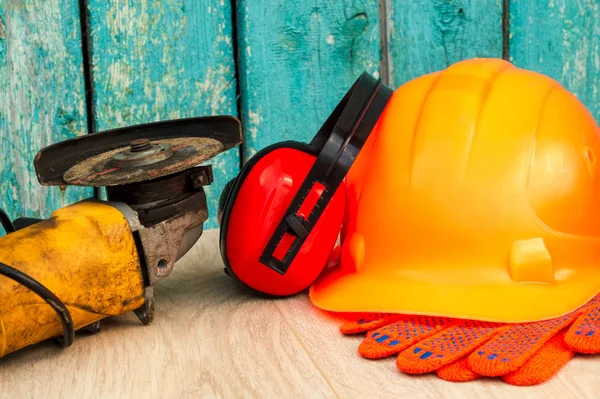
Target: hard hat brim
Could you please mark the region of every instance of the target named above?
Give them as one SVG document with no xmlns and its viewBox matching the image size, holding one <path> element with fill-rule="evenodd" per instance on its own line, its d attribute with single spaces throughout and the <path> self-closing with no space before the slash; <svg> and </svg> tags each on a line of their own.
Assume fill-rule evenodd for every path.
<svg viewBox="0 0 600 399">
<path fill-rule="evenodd" d="M 596 266 L 562 269 L 563 278 L 552 283 L 529 283 L 515 282 L 507 278 L 494 279 L 489 277 L 484 285 L 481 276 L 472 276 L 467 279 L 454 278 L 448 279 L 448 270 L 432 268 L 426 272 L 392 273 L 372 272 L 378 268 L 366 268 L 357 273 L 352 273 L 336 267 L 325 271 L 317 281 L 310 287 L 309 296 L 312 303 L 318 308 L 332 312 L 374 312 L 438 316 L 508 323 L 521 323 L 552 319 L 573 311 L 585 304 L 600 291 L 600 276 Z"/>
</svg>

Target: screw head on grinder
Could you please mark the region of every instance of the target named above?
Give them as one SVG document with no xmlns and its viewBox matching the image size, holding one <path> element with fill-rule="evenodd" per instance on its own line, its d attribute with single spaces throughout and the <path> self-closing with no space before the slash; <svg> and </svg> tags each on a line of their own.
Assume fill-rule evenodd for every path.
<svg viewBox="0 0 600 399">
<path fill-rule="evenodd" d="M 168 159 L 173 155 L 172 146 L 166 143 L 152 144 L 149 139 L 142 138 L 131 141 L 129 149 L 118 153 L 112 156 L 116 166 L 124 168 L 144 166 L 156 163 Z"/>
<path fill-rule="evenodd" d="M 130 146 L 130 151 L 133 152 L 138 152 L 148 150 L 152 148 L 152 146 L 150 140 L 143 138 L 142 139 L 138 139 L 131 141 Z"/>
</svg>

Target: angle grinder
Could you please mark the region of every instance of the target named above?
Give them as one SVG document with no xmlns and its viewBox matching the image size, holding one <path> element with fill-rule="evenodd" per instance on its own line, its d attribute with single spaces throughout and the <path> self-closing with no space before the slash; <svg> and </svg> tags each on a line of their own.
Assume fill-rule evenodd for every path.
<svg viewBox="0 0 600 399">
<path fill-rule="evenodd" d="M 204 223 L 208 218 L 206 195 L 203 188 L 213 182 L 212 167 L 204 163 L 213 157 L 242 143 L 241 123 L 234 116 L 207 116 L 146 124 L 90 134 L 51 145 L 39 151 L 33 162 L 38 180 L 44 186 L 85 186 L 105 189 L 107 200 L 90 198 L 54 211 L 48 219 L 19 218 L 13 221 L 0 210 L 0 220 L 8 234 L 0 238 L 0 357 L 24 347 L 49 339 L 57 339 L 62 346 L 71 346 L 77 330 L 99 331 L 101 319 L 133 311 L 144 324 L 150 323 L 153 318 L 155 284 L 170 274 L 175 264 L 202 235 Z"/>
</svg>

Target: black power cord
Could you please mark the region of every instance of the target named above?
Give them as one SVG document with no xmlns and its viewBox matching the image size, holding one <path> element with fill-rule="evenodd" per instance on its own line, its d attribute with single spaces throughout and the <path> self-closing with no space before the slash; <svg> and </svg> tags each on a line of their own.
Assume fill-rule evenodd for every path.
<svg viewBox="0 0 600 399">
<path fill-rule="evenodd" d="M 15 227 L 6 213 L 1 209 L 0 210 L 0 222 L 2 225 L 7 234 L 11 233 L 16 231 Z"/>
<path fill-rule="evenodd" d="M 63 326 L 63 337 L 58 339 L 59 344 L 63 347 L 67 347 L 71 346 L 74 340 L 75 330 L 74 330 L 72 318 L 69 311 L 61 300 L 43 285 L 31 277 L 20 271 L 12 267 L 0 262 L 0 275 L 5 276 L 22 285 L 32 291 L 45 301 L 50 306 L 55 310 Z M 4 211 L 0 208 L 0 222 L 7 233 L 11 233 L 15 231 L 15 227 Z"/>
<path fill-rule="evenodd" d="M 63 328 L 63 337 L 58 339 L 59 344 L 63 347 L 67 347 L 71 346 L 74 340 L 74 336 L 75 332 L 73 326 L 73 322 L 70 313 L 62 301 L 55 296 L 55 295 L 39 282 L 20 271 L 0 262 L 0 274 L 5 276 L 19 283 L 34 292 L 54 309 L 61 321 Z"/>
</svg>

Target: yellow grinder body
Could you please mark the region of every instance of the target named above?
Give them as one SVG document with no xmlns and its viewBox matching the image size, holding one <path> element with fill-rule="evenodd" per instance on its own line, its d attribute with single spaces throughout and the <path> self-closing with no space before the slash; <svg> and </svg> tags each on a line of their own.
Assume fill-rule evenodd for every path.
<svg viewBox="0 0 600 399">
<path fill-rule="evenodd" d="M 23 272 L 45 286 L 65 304 L 72 317 L 74 330 L 78 330 L 106 317 L 120 315 L 141 307 L 144 303 L 144 284 L 142 268 L 129 223 L 121 212 L 112 206 L 100 202 L 84 201 L 55 211 L 50 218 L 0 238 L 0 261 Z M 63 333 L 61 322 L 55 310 L 34 292 L 7 277 L 0 275 L 0 357 L 24 347 L 51 338 L 60 337 Z"/>
</svg>

